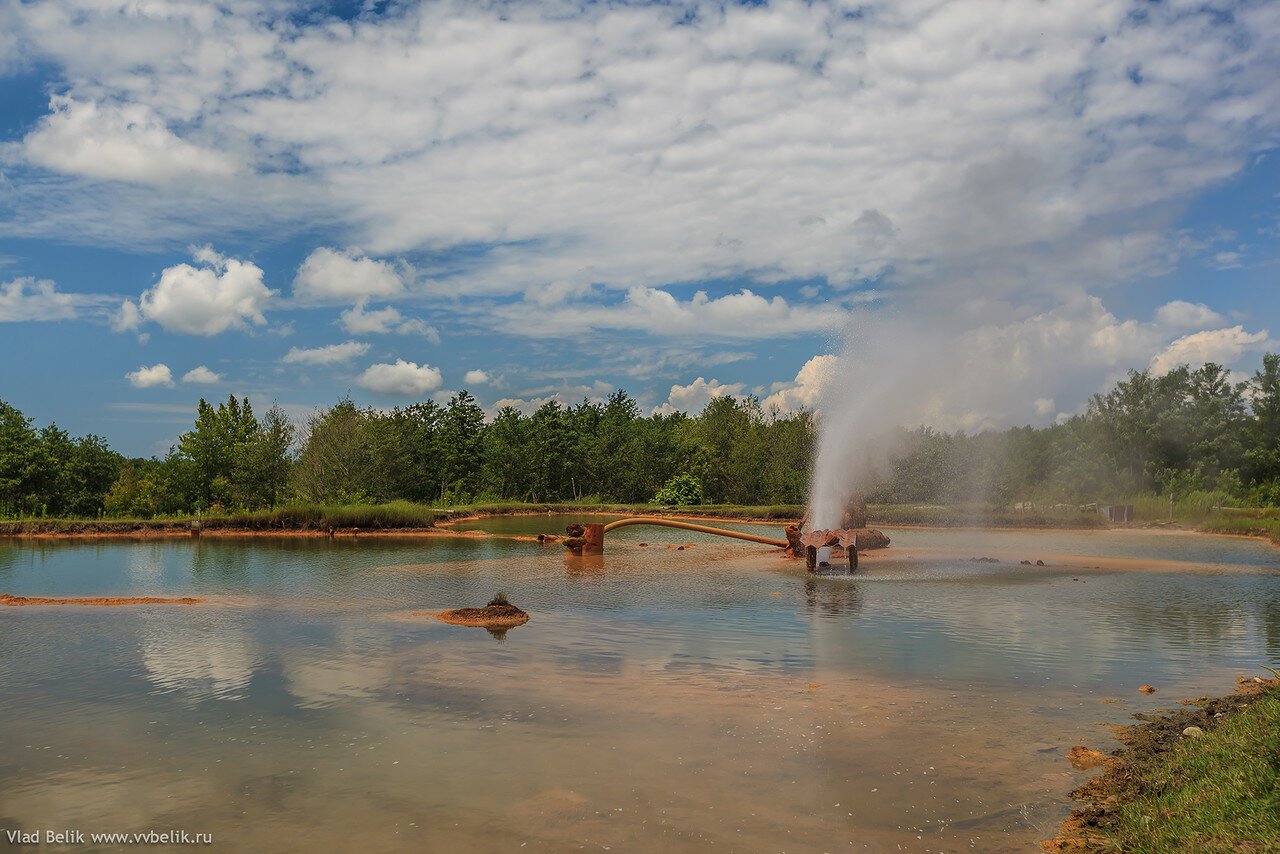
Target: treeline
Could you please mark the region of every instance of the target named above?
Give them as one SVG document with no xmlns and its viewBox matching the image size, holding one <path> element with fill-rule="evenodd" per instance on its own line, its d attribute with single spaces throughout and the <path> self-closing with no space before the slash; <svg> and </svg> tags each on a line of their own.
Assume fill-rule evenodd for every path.
<svg viewBox="0 0 1280 854">
<path fill-rule="evenodd" d="M 1262 369 L 1247 381 L 1234 381 L 1224 367 L 1209 362 L 1197 369 L 1182 366 L 1161 376 L 1135 371 L 1109 391 L 1092 397 L 1085 413 L 1045 428 L 1022 427 L 973 435 L 941 433 L 926 429 L 901 431 L 869 499 L 885 503 L 955 503 L 979 500 L 1006 506 L 1019 502 L 1056 503 L 1112 502 L 1151 493 L 1183 499 L 1198 495 L 1210 503 L 1255 506 L 1280 506 L 1280 354 L 1265 354 Z"/>
<path fill-rule="evenodd" d="M 816 429 L 811 413 L 765 413 L 755 399 L 717 398 L 696 417 L 681 414 L 642 416 L 637 402 L 620 389 L 602 403 L 586 401 L 570 408 L 550 400 L 528 416 L 511 407 L 501 408 L 489 422 L 472 396 L 463 391 L 443 406 L 430 401 L 388 411 L 358 408 L 349 399 L 312 417 L 294 466 L 293 487 L 301 498 L 320 502 L 362 502 L 401 499 L 449 504 L 480 500 L 648 502 L 669 484 L 693 503 L 771 504 L 804 502 Z"/>
<path fill-rule="evenodd" d="M 696 418 L 682 414 L 643 416 L 636 401 L 620 390 L 601 403 L 587 401 L 568 407 L 549 401 L 529 416 L 507 406 L 490 418 L 465 390 L 443 405 L 429 401 L 387 411 L 360 407 L 347 399 L 314 414 L 300 433 L 277 406 L 256 418 L 248 399 L 232 397 L 216 406 L 200 400 L 194 425 L 163 458 L 125 460 L 95 436 L 73 441 L 54 426 L 37 431 L 21 413 L 6 405 L 0 443 L 0 514 L 140 517 L 269 508 L 293 499 L 330 504 L 378 503 L 396 500 L 449 504 L 479 501 L 578 501 L 763 504 L 804 502 L 816 429 L 811 413 L 766 413 L 755 399 L 717 398 Z M 54 479 L 54 472 L 84 470 L 80 457 L 97 448 L 104 455 L 92 480 Z"/>
<path fill-rule="evenodd" d="M 765 412 L 756 399 L 715 398 L 697 415 L 642 415 L 636 401 L 620 390 L 604 401 L 567 406 L 548 401 L 529 416 L 507 406 L 488 418 L 472 396 L 462 391 L 444 405 L 429 401 L 387 411 L 360 407 L 347 399 L 314 414 L 299 432 L 278 406 L 257 417 L 246 399 L 231 398 L 215 406 L 201 400 L 193 426 L 163 458 L 125 460 L 96 436 L 73 438 L 53 425 L 38 429 L 22 413 L 0 401 L 0 515 L 126 516 L 145 517 L 207 511 L 269 508 L 294 499 L 329 504 L 376 503 L 400 499 L 443 505 L 485 501 L 658 503 L 797 504 L 806 501 L 818 425 L 810 412 Z M 888 437 L 868 497 L 872 502 L 903 504 L 1113 502 L 1144 494 L 1207 496 L 1216 503 L 1280 506 L 1280 355 L 1266 354 L 1261 371 L 1247 381 L 1235 382 L 1222 366 L 1182 367 L 1161 376 L 1135 371 L 1105 394 L 1094 395 L 1084 413 L 1045 428 L 1021 427 L 972 435 L 919 428 Z"/>
<path fill-rule="evenodd" d="M 20 515 L 94 516 L 101 511 L 104 497 L 118 477 L 124 463 L 123 456 L 111 450 L 102 438 L 92 435 L 76 439 L 52 424 L 38 430 L 21 412 L 0 400 L 0 515 Z"/>
</svg>

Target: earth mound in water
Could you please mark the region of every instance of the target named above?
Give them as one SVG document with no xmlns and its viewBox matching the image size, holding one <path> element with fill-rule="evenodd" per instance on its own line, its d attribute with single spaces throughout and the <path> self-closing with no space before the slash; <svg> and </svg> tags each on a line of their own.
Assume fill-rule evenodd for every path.
<svg viewBox="0 0 1280 854">
<path fill-rule="evenodd" d="M 495 629 L 508 629 L 527 623 L 531 617 L 528 613 L 504 600 L 500 601 L 495 600 L 481 608 L 466 608 L 447 610 L 434 615 L 437 619 L 450 624 Z"/>
<path fill-rule="evenodd" d="M 29 597 L 0 594 L 0 606 L 67 605 L 97 606 L 104 607 L 131 605 L 169 604 L 192 605 L 202 603 L 204 599 L 192 597 L 169 598 L 153 597 L 112 597 L 64 598 Z"/>
</svg>

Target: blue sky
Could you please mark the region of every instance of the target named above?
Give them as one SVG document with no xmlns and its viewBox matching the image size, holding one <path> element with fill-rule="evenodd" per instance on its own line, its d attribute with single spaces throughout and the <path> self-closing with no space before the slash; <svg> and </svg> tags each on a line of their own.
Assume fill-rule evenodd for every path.
<svg viewBox="0 0 1280 854">
<path fill-rule="evenodd" d="M 1280 10 L 1268 3 L 981 0 L 839 3 L 288 3 L 50 2 L 0 7 L 0 352 L 5 364 L 0 396 L 42 422 L 102 435 L 127 454 L 160 454 L 189 423 L 195 400 L 246 394 L 261 408 L 277 401 L 298 418 L 345 395 L 380 408 L 469 389 L 487 407 L 597 398 L 622 386 L 650 409 L 697 411 L 715 393 L 754 394 L 785 410 L 858 394 L 901 421 L 967 429 L 1050 421 L 1070 414 L 1126 370 L 1216 360 L 1247 376 L 1278 334 Z M 893 379 L 876 392 L 869 372 Z"/>
</svg>

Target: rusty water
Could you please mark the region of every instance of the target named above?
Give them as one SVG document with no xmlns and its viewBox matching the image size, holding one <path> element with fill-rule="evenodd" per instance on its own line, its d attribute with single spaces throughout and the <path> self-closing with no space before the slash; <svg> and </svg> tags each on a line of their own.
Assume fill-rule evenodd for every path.
<svg viewBox="0 0 1280 854">
<path fill-rule="evenodd" d="M 186 609 L 0 609 L 0 828 L 128 830 L 169 827 L 209 833 L 229 850 L 590 850 L 877 851 L 1030 850 L 1068 809 L 1065 793 L 1082 779 L 1064 756 L 1073 744 L 1107 745 L 1106 723 L 1189 696 L 1228 690 L 1233 677 L 1280 656 L 1280 559 L 1259 543 L 1221 538 L 1068 534 L 972 534 L 954 554 L 931 532 L 893 531 L 895 558 L 871 563 L 860 579 L 814 578 L 748 544 L 626 529 L 596 561 L 512 541 L 220 542 L 0 544 L 0 590 L 21 595 L 202 595 L 211 603 Z M 499 588 L 534 617 L 501 639 L 412 614 L 482 602 Z M 518 533 L 548 529 L 544 518 L 466 524 Z M 1011 556 L 1073 555 L 1077 565 L 1026 569 Z M 1150 564 L 1145 571 L 1081 568 L 1111 556 Z M 987 551 L 1010 556 L 998 564 L 969 562 Z M 1161 689 L 1153 699 L 1135 692 L 1144 681 Z"/>
</svg>

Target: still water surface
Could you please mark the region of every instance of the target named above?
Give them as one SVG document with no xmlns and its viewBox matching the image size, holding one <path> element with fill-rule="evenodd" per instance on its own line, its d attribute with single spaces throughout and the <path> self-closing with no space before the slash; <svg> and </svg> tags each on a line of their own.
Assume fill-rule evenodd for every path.
<svg viewBox="0 0 1280 854">
<path fill-rule="evenodd" d="M 1104 724 L 1190 696 L 1227 691 L 1232 679 L 1280 657 L 1280 552 L 1255 541 L 1173 534 L 890 531 L 895 543 L 856 579 L 814 578 L 756 546 L 661 529 L 629 528 L 611 534 L 604 558 L 571 558 L 560 548 L 507 539 L 431 539 L 0 542 L 0 591 L 23 595 L 199 595 L 210 601 L 195 607 L 0 608 L 0 828 L 210 832 L 222 850 L 586 850 L 877 851 L 1032 850 L 1069 808 L 1064 794 L 1081 780 L 1064 757 L 1074 743 L 1111 746 Z M 482 603 L 499 589 L 534 616 L 503 638 L 414 614 Z M 511 534 L 562 530 L 563 518 L 530 517 L 463 524 Z M 1080 568 L 1108 556 L 1139 562 L 1147 571 Z M 1073 565 L 1027 569 L 1009 555 Z M 1135 693 L 1144 681 L 1161 688 L 1154 699 Z M 967 560 L 1002 555 L 999 565 Z"/>
</svg>

